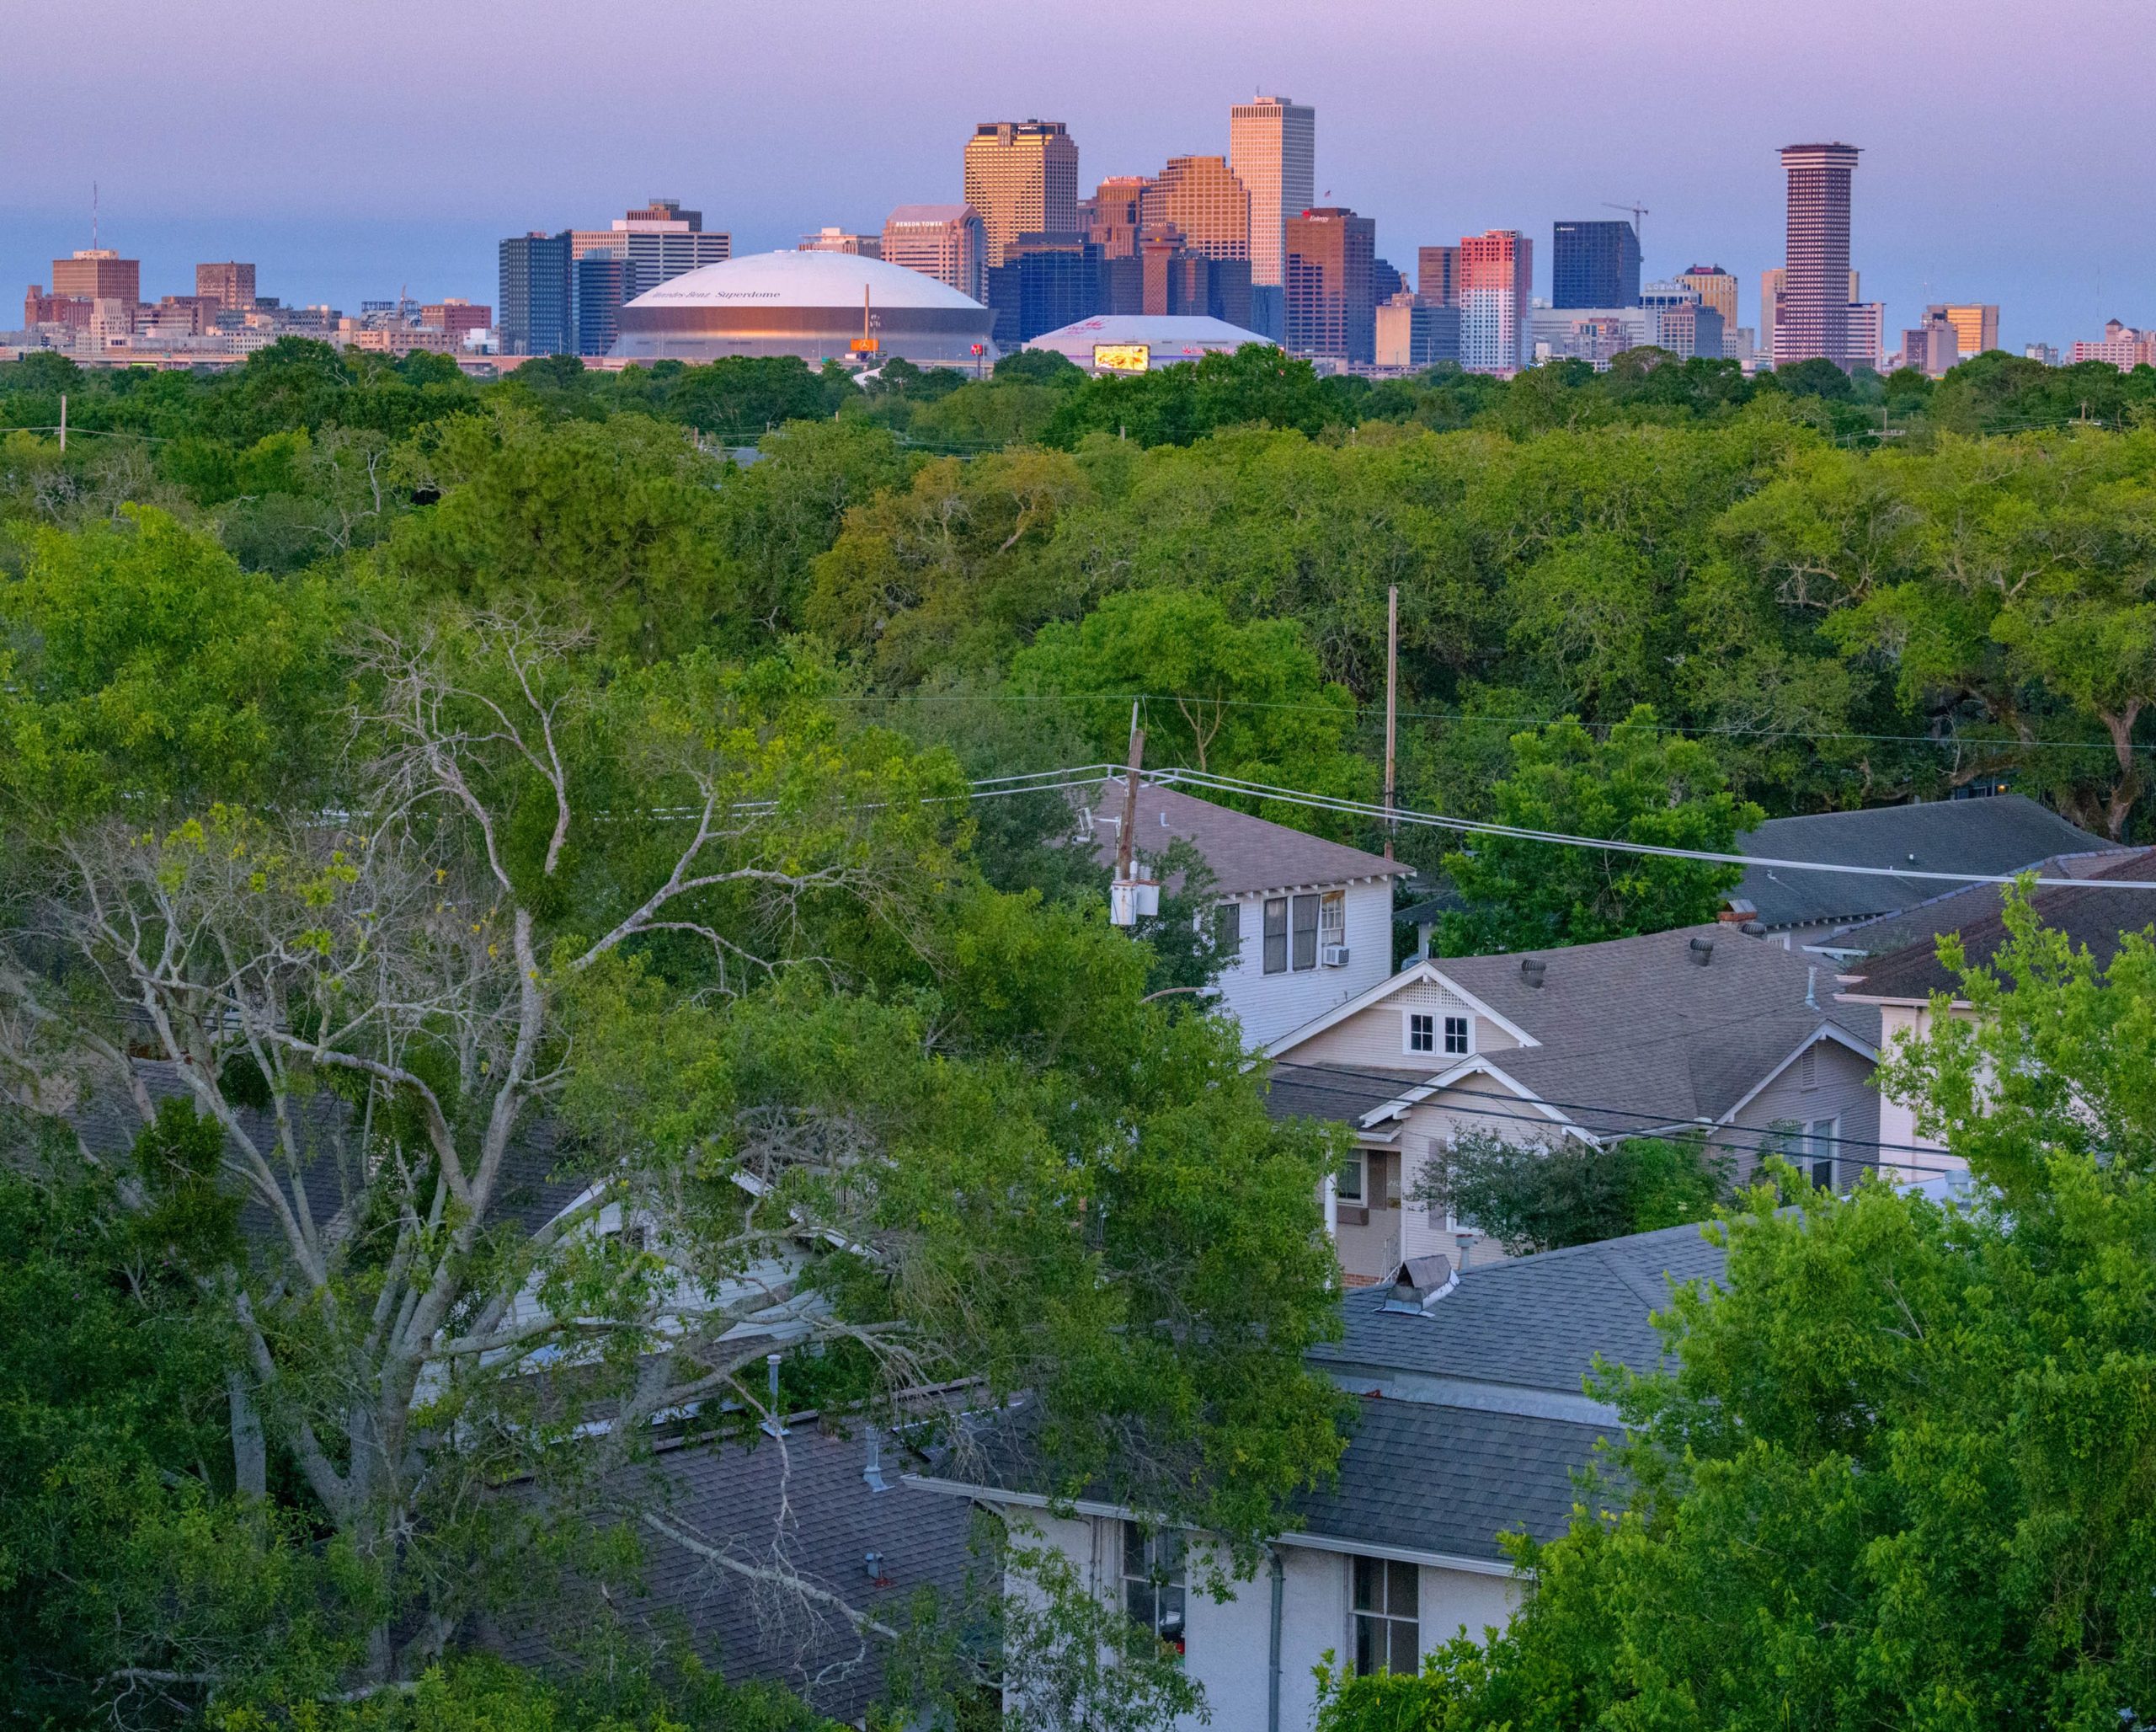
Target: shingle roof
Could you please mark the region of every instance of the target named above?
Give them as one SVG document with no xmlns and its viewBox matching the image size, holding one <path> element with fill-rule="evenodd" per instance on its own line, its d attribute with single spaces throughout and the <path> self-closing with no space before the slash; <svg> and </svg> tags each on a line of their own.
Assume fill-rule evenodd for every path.
<svg viewBox="0 0 2156 1732">
<path fill-rule="evenodd" d="M 1461 1272 L 1454 1288 L 1419 1314 L 1385 1310 L 1389 1288 L 1357 1289 L 1344 1298 L 1342 1339 L 1314 1350 L 1310 1358 L 1353 1388 L 1359 1378 L 1396 1371 L 1577 1397 L 1595 1355 L 1644 1373 L 1662 1364 L 1662 1342 L 1650 1316 L 1667 1304 L 1670 1282 L 1720 1280 L 1725 1254 L 1693 1224 L 1520 1258 Z"/>
<path fill-rule="evenodd" d="M 1136 847 L 1142 853 L 1159 853 L 1177 837 L 1191 842 L 1207 862 L 1221 895 L 1235 895 L 1408 875 L 1409 866 L 1150 783 L 1139 790 Z M 1093 852 L 1104 864 L 1113 865 L 1124 796 L 1120 785 L 1110 783 L 1091 809 Z"/>
<path fill-rule="evenodd" d="M 1356 1423 L 1332 1488 L 1298 1496 L 1286 1521 L 1290 1529 L 1337 1540 L 1502 1562 L 1497 1534 L 1523 1526 L 1538 1540 L 1550 1539 L 1566 1529 L 1576 1492 L 1571 1475 L 1591 1458 L 1598 1439 L 1612 1434 L 1610 1427 L 1428 1403 L 1369 1397 L 1358 1402 Z"/>
<path fill-rule="evenodd" d="M 1487 1053 L 1487 1061 L 1598 1135 L 1722 1118 L 1825 1024 L 1875 1049 L 1881 1024 L 1872 1008 L 1836 1002 L 1831 969 L 1721 923 L 1588 944 L 1486 957 L 1438 959 L 1431 965 L 1541 1044 Z M 1292 1046 L 1273 1061 L 1276 1111 L 1305 1110 L 1311 1116 L 1350 1120 L 1381 1102 L 1356 1108 L 1357 1090 L 1394 1081 L 1393 1071 L 1297 1064 Z M 1542 961 L 1542 986 L 1530 986 L 1520 966 L 1524 958 Z M 1701 967 L 1691 946 L 1695 938 L 1713 944 L 1710 963 Z M 1449 1066 L 1411 1074 L 1419 1082 Z"/>
<path fill-rule="evenodd" d="M 1921 803 L 1770 820 L 1739 839 L 1737 851 L 1749 856 L 1880 867 L 1915 866 L 1934 870 L 2002 873 L 2017 871 L 2050 855 L 2104 848 L 2110 845 L 2024 795 L 2007 794 L 1986 798 Z M 1750 901 L 1759 920 L 1772 927 L 1861 919 L 1900 910 L 1939 893 L 1937 880 L 1806 872 L 1797 868 L 1748 868 L 1733 895 Z"/>
<path fill-rule="evenodd" d="M 662 1520 L 750 1568 L 782 1558 L 803 1580 L 889 1623 L 903 1627 L 907 1601 L 925 1586 L 955 1591 L 964 1580 L 971 1512 L 963 1501 L 905 1484 L 893 1446 L 883 1446 L 886 1491 L 873 1492 L 863 1480 L 866 1440 L 829 1435 L 798 1423 L 785 1442 L 759 1439 L 755 1447 L 702 1443 L 660 1455 L 654 1467 L 663 1490 Z M 747 1577 L 649 1532 L 641 1596 L 612 1595 L 630 1617 L 665 1634 L 683 1624 L 696 1650 L 731 1681 L 774 1679 L 806 1697 L 819 1712 L 851 1724 L 883 1692 L 883 1644 L 862 1638 L 835 1610 L 794 1596 L 760 1590 Z M 540 1628 L 499 1631 L 496 1643 L 510 1659 L 532 1665 L 571 1660 Z M 879 1585 L 868 1577 L 864 1558 L 879 1553 Z"/>
<path fill-rule="evenodd" d="M 2104 880 L 2156 881 L 2156 849 L 2135 850 L 2088 874 L 2092 887 L 2047 888 L 2033 892 L 2032 906 L 2046 925 L 2062 930 L 2076 945 L 2086 948 L 2101 965 L 2116 954 L 2121 933 L 2145 931 L 2156 922 L 2156 893 L 2107 890 L 2092 886 Z M 1959 982 L 1936 958 L 1936 932 L 1926 933 L 1900 949 L 1843 966 L 1844 976 L 1856 977 L 1844 991 L 1866 997 L 1923 1002 L 1936 992 L 1954 992 Z M 1989 963 L 2008 937 L 1997 901 L 1999 890 L 1979 885 L 1956 914 L 1951 928 L 1959 931 L 1967 960 L 1972 965 Z"/>
</svg>

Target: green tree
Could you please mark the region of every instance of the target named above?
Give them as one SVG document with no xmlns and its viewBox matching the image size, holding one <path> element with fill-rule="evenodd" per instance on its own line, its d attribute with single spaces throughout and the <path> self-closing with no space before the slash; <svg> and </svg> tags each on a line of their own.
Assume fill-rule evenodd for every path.
<svg viewBox="0 0 2156 1732">
<path fill-rule="evenodd" d="M 1495 788 L 1496 821 L 1511 827 L 1705 852 L 1730 853 L 1737 836 L 1764 820 L 1759 808 L 1732 798 L 1707 746 L 1662 732 L 1652 708 L 1641 705 L 1598 743 L 1574 718 L 1513 736 L 1512 770 Z M 1442 918 L 1442 942 L 1447 954 L 1470 954 L 1588 943 L 1712 921 L 1741 867 L 1582 847 L 1501 836 L 1479 836 L 1444 858 L 1444 868 L 1468 906 Z"/>
<path fill-rule="evenodd" d="M 1413 1177 L 1412 1198 L 1472 1224 L 1518 1256 L 1708 1219 L 1729 1196 L 1730 1160 L 1693 1141 L 1627 1137 L 1605 1147 L 1571 1139 L 1519 1141 L 1488 1130 L 1464 1132 Z"/>
</svg>

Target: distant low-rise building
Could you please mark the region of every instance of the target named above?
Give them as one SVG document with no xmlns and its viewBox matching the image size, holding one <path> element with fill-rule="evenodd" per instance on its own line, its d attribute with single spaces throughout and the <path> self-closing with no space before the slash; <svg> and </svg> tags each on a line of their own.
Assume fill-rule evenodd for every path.
<svg viewBox="0 0 2156 1732">
<path fill-rule="evenodd" d="M 1087 372 L 1126 373 L 1155 371 L 1164 366 L 1194 362 L 1214 352 L 1232 352 L 1249 345 L 1278 347 L 1259 334 L 1207 316 L 1164 316 L 1107 314 L 1092 317 L 1027 339 L 1026 349 L 1056 351 Z"/>
<path fill-rule="evenodd" d="M 1626 350 L 1650 345 L 1646 310 L 1640 307 L 1561 309 L 1539 306 L 1531 309 L 1529 318 L 1529 356 L 1537 362 L 1577 359 L 1588 362 L 1598 371 L 1606 371 L 1612 357 Z"/>
<path fill-rule="evenodd" d="M 256 266 L 249 261 L 198 262 L 195 269 L 195 296 L 210 299 L 227 310 L 243 313 L 254 307 L 256 297 Z"/>
<path fill-rule="evenodd" d="M 850 233 L 839 227 L 827 226 L 811 234 L 803 236 L 798 243 L 798 250 L 835 253 L 873 258 L 882 258 L 881 236 Z"/>
<path fill-rule="evenodd" d="M 2104 361 L 2125 372 L 2142 365 L 2156 366 L 2156 333 L 2129 327 L 2115 318 L 2106 321 L 2103 338 L 2095 342 L 2077 340 L 2070 346 L 2069 364 L 2078 365 L 2086 361 Z"/>
<path fill-rule="evenodd" d="M 1460 313 L 1457 306 L 1431 304 L 1412 292 L 1397 293 L 1376 308 L 1374 363 L 1378 368 L 1418 371 L 1460 359 Z"/>
</svg>

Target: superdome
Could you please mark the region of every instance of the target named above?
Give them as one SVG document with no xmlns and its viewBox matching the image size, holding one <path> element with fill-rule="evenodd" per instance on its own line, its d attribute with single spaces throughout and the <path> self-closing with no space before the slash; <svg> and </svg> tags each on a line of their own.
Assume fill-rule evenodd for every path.
<svg viewBox="0 0 2156 1732">
<path fill-rule="evenodd" d="M 733 355 L 794 355 L 815 365 L 827 359 L 904 359 L 921 365 L 966 365 L 995 357 L 990 310 L 931 276 L 875 259 L 839 253 L 782 251 L 739 258 L 684 273 L 626 303 L 621 309 L 614 357 L 705 361 Z"/>
</svg>

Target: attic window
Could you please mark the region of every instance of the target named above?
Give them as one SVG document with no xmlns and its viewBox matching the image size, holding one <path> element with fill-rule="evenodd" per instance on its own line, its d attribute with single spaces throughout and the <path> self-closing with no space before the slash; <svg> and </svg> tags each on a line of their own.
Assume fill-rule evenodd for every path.
<svg viewBox="0 0 2156 1732">
<path fill-rule="evenodd" d="M 1803 1090 L 1813 1090 L 1818 1087 L 1817 1067 L 1817 1046 L 1815 1043 L 1806 1047 L 1800 1056 L 1798 1066 L 1800 1088 Z"/>
<path fill-rule="evenodd" d="M 1406 1050 L 1412 1054 L 1435 1052 L 1437 1041 L 1436 1018 L 1434 1013 L 1412 1012 L 1407 1014 Z"/>
</svg>

